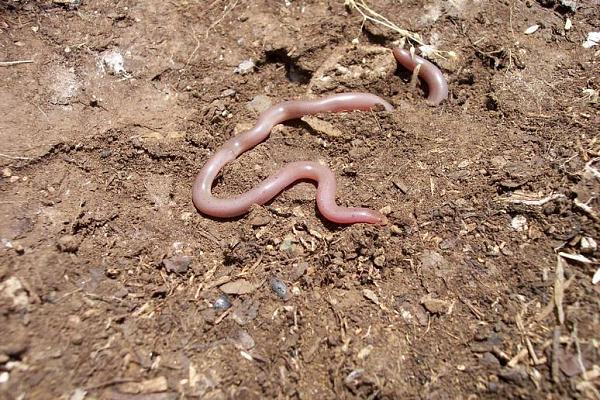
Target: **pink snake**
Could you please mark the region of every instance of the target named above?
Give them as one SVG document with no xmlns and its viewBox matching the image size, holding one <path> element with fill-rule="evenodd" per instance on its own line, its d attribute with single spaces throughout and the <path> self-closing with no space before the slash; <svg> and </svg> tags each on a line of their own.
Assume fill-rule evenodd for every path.
<svg viewBox="0 0 600 400">
<path fill-rule="evenodd" d="M 239 216 L 248 212 L 253 204 L 265 204 L 286 188 L 296 181 L 306 179 L 317 182 L 316 202 L 319 210 L 323 217 L 335 223 L 344 224 L 360 223 L 379 224 L 387 224 L 387 218 L 379 212 L 367 208 L 341 207 L 335 203 L 336 185 L 335 174 L 327 167 L 316 162 L 304 161 L 290 163 L 245 193 L 225 199 L 212 196 L 212 188 L 214 180 L 223 166 L 234 160 L 240 155 L 265 140 L 274 126 L 285 121 L 323 112 L 337 112 L 357 110 L 370 110 L 378 106 L 388 111 L 394 110 L 392 106 L 386 101 L 375 95 L 366 93 L 341 93 L 317 99 L 286 101 L 272 106 L 262 113 L 252 128 L 226 141 L 207 162 L 195 179 L 192 191 L 193 204 L 201 212 L 212 217 L 229 218 Z M 420 63 L 419 75 L 427 84 L 429 92 L 427 102 L 431 105 L 437 105 L 448 97 L 448 88 L 445 78 L 436 66 L 420 57 L 414 56 L 407 50 L 396 48 L 393 53 L 397 61 L 404 67 L 412 71 Z"/>
</svg>

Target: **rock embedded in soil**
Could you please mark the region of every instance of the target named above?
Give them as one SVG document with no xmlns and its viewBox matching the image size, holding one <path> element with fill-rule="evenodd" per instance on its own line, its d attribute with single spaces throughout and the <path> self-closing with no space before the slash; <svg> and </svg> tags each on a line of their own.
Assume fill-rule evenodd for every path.
<svg viewBox="0 0 600 400">
<path fill-rule="evenodd" d="M 255 342 L 251 335 L 247 331 L 243 330 L 239 330 L 233 335 L 232 340 L 237 348 L 241 350 L 249 350 L 255 347 Z"/>
<path fill-rule="evenodd" d="M 426 310 L 432 314 L 442 315 L 443 314 L 450 314 L 452 310 L 453 303 L 448 301 L 437 299 L 432 298 L 431 295 L 427 294 L 421 298 L 420 303 L 424 306 Z"/>
<path fill-rule="evenodd" d="M 502 370 L 498 376 L 503 380 L 507 382 L 515 384 L 521 387 L 525 385 L 528 379 L 528 374 L 523 368 L 519 367 L 513 368 L 506 368 Z"/>
<path fill-rule="evenodd" d="M 15 332 L 14 331 L 6 334 L 8 335 L 1 340 L 5 343 L 0 343 L 0 354 L 9 358 L 15 358 L 20 357 L 28 350 L 29 346 L 29 340 L 24 330 L 19 330 Z"/>
<path fill-rule="evenodd" d="M 220 286 L 220 290 L 225 293 L 228 294 L 242 295 L 251 293 L 255 291 L 261 284 L 260 282 L 251 282 L 245 279 L 239 279 L 234 281 L 228 282 Z"/>
<path fill-rule="evenodd" d="M 293 266 L 291 273 L 290 271 L 289 280 L 293 282 L 295 282 L 296 281 L 304 275 L 308 268 L 308 263 L 303 261 L 298 262 L 295 266 Z"/>
<path fill-rule="evenodd" d="M 242 326 L 247 324 L 256 318 L 258 314 L 258 310 L 260 306 L 260 301 L 252 299 L 247 299 L 238 306 L 235 309 L 232 314 L 232 319 L 237 323 Z"/>
<path fill-rule="evenodd" d="M 80 244 L 78 238 L 73 235 L 67 234 L 58 239 L 57 246 L 60 251 L 71 253 L 75 253 L 78 249 Z"/>
<path fill-rule="evenodd" d="M 163 375 L 158 377 L 139 382 L 129 382 L 119 385 L 119 389 L 122 393 L 139 394 L 163 392 L 168 390 L 168 384 L 167 380 Z"/>
<path fill-rule="evenodd" d="M 251 101 L 246 104 L 246 108 L 250 111 L 256 112 L 258 115 L 270 107 L 273 103 L 272 99 L 265 95 L 259 94 L 254 97 Z"/>
<path fill-rule="evenodd" d="M 482 356 L 480 362 L 480 364 L 489 368 L 499 368 L 500 366 L 500 361 L 490 352 L 485 352 Z"/>
<path fill-rule="evenodd" d="M 216 298 L 213 304 L 213 308 L 217 309 L 218 310 L 225 310 L 231 307 L 232 305 L 230 298 L 225 294 L 223 294 Z"/>
<path fill-rule="evenodd" d="M 288 300 L 290 297 L 290 293 L 287 287 L 287 286 L 281 279 L 277 278 L 271 278 L 270 282 L 270 286 L 274 293 L 280 298 L 284 300 Z"/>
<path fill-rule="evenodd" d="M 423 252 L 420 258 L 421 265 L 423 269 L 432 269 L 439 268 L 446 264 L 446 259 L 439 253 L 431 250 L 427 250 Z"/>
<path fill-rule="evenodd" d="M 12 301 L 13 308 L 17 311 L 26 311 L 30 303 L 28 294 L 20 280 L 16 277 L 11 277 L 0 283 L 0 296 L 8 299 Z"/>
<path fill-rule="evenodd" d="M 362 293 L 365 298 L 373 302 L 374 304 L 379 305 L 379 300 L 377 295 L 373 290 L 364 288 L 366 289 L 363 289 Z"/>
<path fill-rule="evenodd" d="M 179 274 L 185 273 L 188 269 L 193 259 L 193 257 L 185 255 L 178 255 L 163 259 L 163 264 L 168 272 Z"/>
<path fill-rule="evenodd" d="M 263 213 L 261 212 L 251 216 L 249 220 L 250 225 L 254 228 L 256 228 L 268 225 L 271 221 L 271 217 L 268 215 L 266 211 Z"/>
<path fill-rule="evenodd" d="M 248 74 L 254 71 L 255 65 L 254 61 L 252 59 L 248 59 L 243 61 L 234 69 L 234 73 L 236 73 L 242 75 Z"/>
</svg>

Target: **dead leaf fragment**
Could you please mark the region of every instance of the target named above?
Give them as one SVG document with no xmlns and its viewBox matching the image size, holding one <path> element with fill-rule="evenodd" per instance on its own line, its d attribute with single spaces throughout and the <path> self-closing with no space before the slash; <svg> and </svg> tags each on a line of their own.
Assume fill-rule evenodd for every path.
<svg viewBox="0 0 600 400">
<path fill-rule="evenodd" d="M 533 34 L 535 32 L 539 29 L 540 25 L 536 24 L 527 28 L 524 32 L 524 34 L 529 35 L 529 34 Z"/>
<path fill-rule="evenodd" d="M 564 252 L 559 252 L 559 256 L 566 259 L 586 264 L 591 264 L 592 262 L 591 260 L 584 256 L 579 254 L 572 254 Z"/>
</svg>

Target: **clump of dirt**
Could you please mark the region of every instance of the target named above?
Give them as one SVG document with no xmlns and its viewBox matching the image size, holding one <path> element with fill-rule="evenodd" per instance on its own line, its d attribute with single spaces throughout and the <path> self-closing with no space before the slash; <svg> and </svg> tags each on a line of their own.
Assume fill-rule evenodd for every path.
<svg viewBox="0 0 600 400">
<path fill-rule="evenodd" d="M 399 36 L 384 26 L 366 21 L 342 1 L 325 3 L 301 1 L 123 2 L 51 1 L 0 1 L 0 271 L 0 393 L 3 398 L 127 399 L 224 398 L 596 398 L 600 366 L 597 267 L 600 226 L 599 64 L 597 47 L 583 48 L 583 41 L 597 26 L 597 9 L 583 2 L 549 1 L 505 2 L 405 2 L 402 7 L 382 1 L 368 2 L 371 8 L 424 38 L 434 48 L 457 53 L 455 60 L 432 56 L 448 79 L 451 97 L 439 107 L 425 106 L 424 88 L 410 86 L 410 74 L 397 67 L 390 50 Z M 198 214 L 191 203 L 191 184 L 204 162 L 227 139 L 253 124 L 261 110 L 281 100 L 319 96 L 346 91 L 366 91 L 386 98 L 396 109 L 311 116 L 275 127 L 269 139 L 222 169 L 213 191 L 223 197 L 243 192 L 291 161 L 312 160 L 330 165 L 338 179 L 338 203 L 382 210 L 391 222 L 386 226 L 339 226 L 322 219 L 315 207 L 313 184 L 301 182 L 240 219 L 218 220 Z"/>
</svg>

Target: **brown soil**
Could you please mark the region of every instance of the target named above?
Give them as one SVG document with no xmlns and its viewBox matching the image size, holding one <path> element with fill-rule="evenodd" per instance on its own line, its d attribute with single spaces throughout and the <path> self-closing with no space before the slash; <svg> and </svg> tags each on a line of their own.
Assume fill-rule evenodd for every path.
<svg viewBox="0 0 600 400">
<path fill-rule="evenodd" d="M 600 240 L 600 183 L 598 179 L 600 47 L 582 48 L 586 35 L 600 26 L 598 1 L 581 0 L 574 12 L 565 1 L 372 1 L 370 6 L 395 22 L 460 55 L 456 61 L 435 58 L 450 82 L 450 99 L 439 107 L 426 107 L 422 90 L 409 85 L 410 76 L 395 66 L 389 49 L 398 37 L 387 28 L 367 23 L 340 1 L 282 0 L 113 1 L 0 1 L 0 61 L 34 60 L 0 69 L 0 396 L 13 399 L 340 398 L 390 399 L 395 398 L 598 398 L 600 286 L 591 284 L 599 253 L 590 239 Z M 397 107 L 391 112 L 330 114 L 278 126 L 268 140 L 225 168 L 214 191 L 223 197 L 244 191 L 290 160 L 320 160 L 333 168 L 339 180 L 339 203 L 388 210 L 389 226 L 336 226 L 322 219 L 314 207 L 314 186 L 302 182 L 243 218 L 224 221 L 200 216 L 192 205 L 190 191 L 194 176 L 215 148 L 257 118 L 256 103 L 305 97 L 349 90 L 378 93 Z M 225 311 L 212 306 L 225 290 L 233 306 Z M 233 71 L 247 58 L 257 65 L 245 75 Z M 106 60 L 122 55 L 124 71 L 113 71 Z M 273 290 L 273 279 L 280 279 L 288 290 L 283 299 Z M 555 195 L 542 204 L 517 202 L 525 194 L 537 199 Z M 557 256 L 561 252 L 584 257 L 578 261 Z M 541 27 L 531 35 L 522 33 L 534 23 Z M 563 29 L 569 17 L 573 28 Z"/>
</svg>

